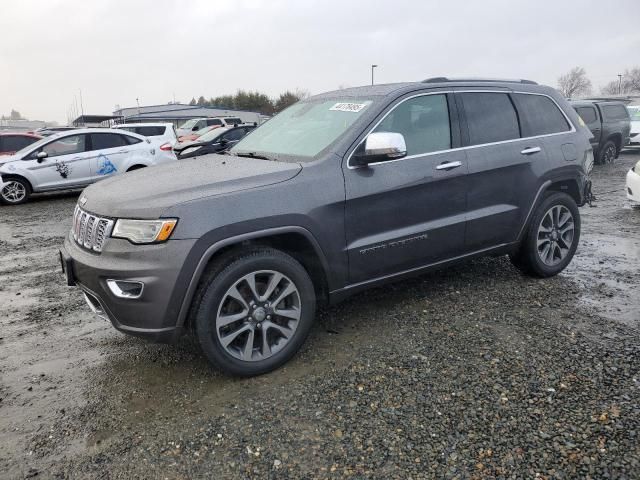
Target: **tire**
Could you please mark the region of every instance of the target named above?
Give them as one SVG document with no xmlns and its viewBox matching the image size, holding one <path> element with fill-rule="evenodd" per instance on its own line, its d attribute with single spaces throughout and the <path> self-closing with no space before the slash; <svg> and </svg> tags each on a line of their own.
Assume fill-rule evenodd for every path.
<svg viewBox="0 0 640 480">
<path fill-rule="evenodd" d="M 600 150 L 598 157 L 598 163 L 603 165 L 606 164 L 610 164 L 614 162 L 618 155 L 617 147 L 613 141 L 609 140 L 604 145 Z"/>
<path fill-rule="evenodd" d="M 525 274 L 540 278 L 545 278 L 557 275 L 567 267 L 574 255 L 579 242 L 581 223 L 579 210 L 573 198 L 566 193 L 554 192 L 547 195 L 536 208 L 517 252 L 510 255 L 511 262 Z"/>
<path fill-rule="evenodd" d="M 265 247 L 239 253 L 235 256 L 227 257 L 212 266 L 206 274 L 192 309 L 192 319 L 199 344 L 210 363 L 230 375 L 246 377 L 263 374 L 276 369 L 292 358 L 303 344 L 307 337 L 314 319 L 316 302 L 314 286 L 308 273 L 298 261 L 281 251 Z"/>
<path fill-rule="evenodd" d="M 32 192 L 30 183 L 21 177 L 6 177 L 2 179 L 7 183 L 0 192 L 0 202 L 6 205 L 18 205 L 27 202 Z"/>
</svg>

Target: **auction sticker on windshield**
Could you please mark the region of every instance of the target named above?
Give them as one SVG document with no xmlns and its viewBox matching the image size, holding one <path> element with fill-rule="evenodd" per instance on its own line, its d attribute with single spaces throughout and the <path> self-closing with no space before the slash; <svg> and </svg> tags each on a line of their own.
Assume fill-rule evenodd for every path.
<svg viewBox="0 0 640 480">
<path fill-rule="evenodd" d="M 337 103 L 328 110 L 334 111 L 353 112 L 359 112 L 367 106 L 367 103 Z"/>
</svg>

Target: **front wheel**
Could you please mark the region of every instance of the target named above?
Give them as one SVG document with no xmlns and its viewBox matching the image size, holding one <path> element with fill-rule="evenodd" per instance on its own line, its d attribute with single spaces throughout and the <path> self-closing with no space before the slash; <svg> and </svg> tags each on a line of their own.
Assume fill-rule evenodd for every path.
<svg viewBox="0 0 640 480">
<path fill-rule="evenodd" d="M 31 189 L 28 182 L 20 178 L 8 178 L 0 193 L 0 201 L 5 204 L 10 205 L 16 205 L 24 203 L 27 201 L 31 193 Z"/>
<path fill-rule="evenodd" d="M 552 193 L 545 198 L 536 209 L 518 251 L 510 255 L 512 263 L 524 273 L 541 278 L 550 277 L 556 275 L 566 268 L 574 256 L 579 240 L 581 223 L 579 210 L 573 198 L 566 193 Z"/>
<path fill-rule="evenodd" d="M 210 362 L 228 374 L 240 376 L 254 376 L 272 371 L 287 362 L 300 348 L 308 335 L 315 313 L 315 290 L 309 275 L 302 265 L 289 255 L 271 248 L 260 248 L 214 266 L 207 275 L 196 300 L 195 311 L 195 327 L 196 335 L 204 353 Z"/>
</svg>

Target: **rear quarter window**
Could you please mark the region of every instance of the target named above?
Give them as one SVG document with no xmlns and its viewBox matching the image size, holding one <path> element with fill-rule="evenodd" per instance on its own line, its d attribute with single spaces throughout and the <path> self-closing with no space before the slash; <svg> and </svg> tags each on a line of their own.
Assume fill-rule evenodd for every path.
<svg viewBox="0 0 640 480">
<path fill-rule="evenodd" d="M 469 134 L 470 145 L 483 144 L 515 139 L 520 137 L 518 120 L 515 109 L 507 94 L 500 93 L 470 92 L 460 94 L 464 108 Z"/>
<path fill-rule="evenodd" d="M 565 132 L 571 129 L 565 117 L 553 100 L 546 96 L 534 94 L 521 94 L 517 93 L 512 95 L 519 115 L 522 133 L 522 137 L 530 137 Z"/>
<path fill-rule="evenodd" d="M 629 119 L 629 116 L 626 107 L 622 105 L 604 105 L 602 108 L 604 118 L 608 120 L 624 120 Z"/>
<path fill-rule="evenodd" d="M 576 107 L 576 111 L 583 121 L 588 124 L 593 123 L 597 121 L 597 117 L 596 113 L 595 108 L 591 107 Z"/>
</svg>

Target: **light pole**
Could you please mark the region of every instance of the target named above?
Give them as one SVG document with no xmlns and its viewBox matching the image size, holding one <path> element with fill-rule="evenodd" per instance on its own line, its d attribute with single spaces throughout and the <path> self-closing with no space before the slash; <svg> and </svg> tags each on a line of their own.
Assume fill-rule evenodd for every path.
<svg viewBox="0 0 640 480">
<path fill-rule="evenodd" d="M 372 64 L 371 67 L 371 85 L 374 85 L 374 69 L 379 66 L 378 65 Z"/>
<path fill-rule="evenodd" d="M 621 95 L 621 80 L 623 75 L 622 74 L 618 74 L 619 80 L 619 95 Z"/>
</svg>

